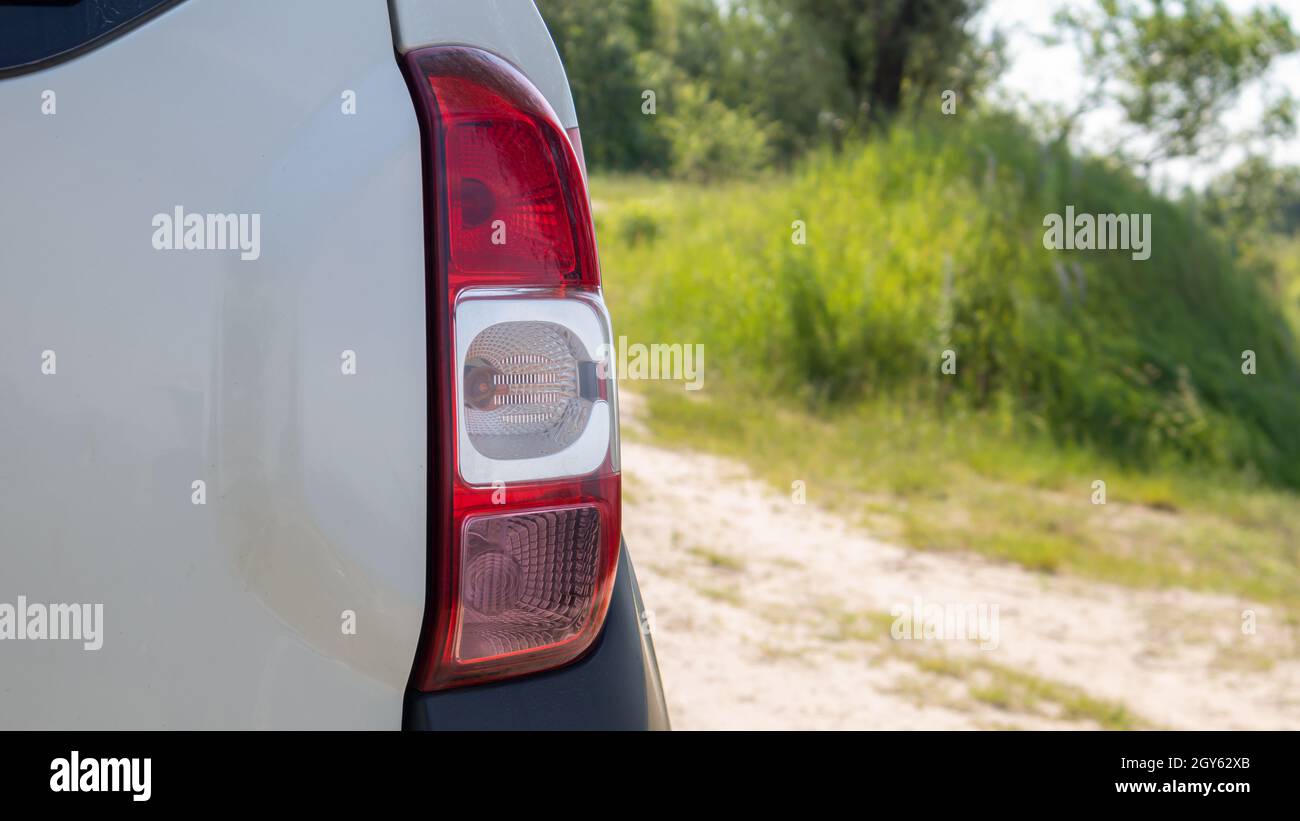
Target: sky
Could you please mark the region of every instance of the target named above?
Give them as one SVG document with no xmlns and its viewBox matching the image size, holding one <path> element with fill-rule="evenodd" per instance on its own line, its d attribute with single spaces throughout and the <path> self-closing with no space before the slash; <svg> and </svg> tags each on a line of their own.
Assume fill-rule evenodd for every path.
<svg viewBox="0 0 1300 821">
<path fill-rule="evenodd" d="M 1078 56 L 1072 46 L 1047 47 L 1034 36 L 1052 31 L 1051 16 L 1063 6 L 1092 0 L 991 0 L 978 24 L 985 33 L 995 26 L 1002 28 L 1008 38 L 1008 68 L 996 91 L 1005 99 L 1057 103 L 1067 108 L 1075 105 L 1085 86 Z M 1199 188 L 1214 175 L 1238 162 L 1245 153 L 1240 148 L 1216 157 L 1198 161 L 1175 161 L 1159 164 L 1152 170 L 1157 181 L 1171 187 L 1190 185 Z M 1085 147 L 1098 152 L 1113 144 L 1120 117 L 1116 111 L 1103 109 L 1087 115 L 1081 124 L 1080 138 Z M 1300 100 L 1300 53 L 1275 63 L 1265 81 L 1277 88 L 1286 88 Z M 1256 122 L 1263 107 L 1258 92 L 1253 89 L 1228 116 L 1229 126 L 1248 126 Z M 1300 164 L 1300 138 L 1293 138 L 1280 146 L 1273 155 L 1276 161 Z M 1272 0 L 1264 5 L 1277 5 L 1291 17 L 1293 28 L 1300 30 L 1300 0 Z M 1234 12 L 1246 11 L 1262 3 L 1251 0 L 1226 0 Z"/>
</svg>

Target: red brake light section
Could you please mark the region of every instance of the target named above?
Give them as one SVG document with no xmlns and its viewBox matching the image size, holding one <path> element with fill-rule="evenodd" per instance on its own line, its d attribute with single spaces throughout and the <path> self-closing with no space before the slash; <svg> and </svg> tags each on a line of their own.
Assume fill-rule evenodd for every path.
<svg viewBox="0 0 1300 821">
<path fill-rule="evenodd" d="M 598 290 L 600 284 L 595 243 L 581 159 L 547 101 L 526 78 L 506 62 L 487 53 L 464 47 L 437 47 L 408 54 L 406 60 L 426 107 L 426 134 L 437 139 L 437 145 L 425 147 L 435 153 L 445 205 L 449 208 L 446 269 L 450 289 L 494 284 L 575 285 Z"/>
<path fill-rule="evenodd" d="M 429 298 L 431 461 L 429 601 L 412 683 L 426 691 L 506 678 L 555 667 L 577 659 L 599 635 L 609 603 L 618 556 L 621 525 L 615 383 L 594 347 L 609 340 L 583 161 L 544 97 L 513 66 L 485 52 L 467 47 L 436 47 L 408 53 L 404 62 L 421 119 L 424 144 Z M 499 350 L 457 336 L 457 310 L 471 302 L 476 324 L 461 336 L 503 328 L 491 338 L 527 340 L 558 332 L 584 342 L 551 362 L 539 349 Z M 544 404 L 521 409 L 518 403 L 562 401 L 593 409 L 579 440 L 555 455 L 559 435 L 548 429 Z M 481 452 L 465 431 L 465 419 L 473 413 L 476 426 L 491 425 L 494 446 Z M 506 395 L 520 382 L 544 386 L 499 408 L 484 406 L 485 396 Z M 465 349 L 489 351 L 466 360 Z M 498 468 L 503 480 L 485 481 Z M 567 317 L 576 317 L 573 327 L 560 327 Z"/>
<path fill-rule="evenodd" d="M 445 139 L 451 206 L 450 261 L 455 270 L 464 274 L 530 274 L 560 277 L 575 271 L 576 261 L 571 229 L 554 163 L 538 130 L 526 121 L 502 119 L 490 122 L 460 121 L 446 128 Z M 493 237 L 507 237 L 508 242 L 493 244 Z"/>
</svg>

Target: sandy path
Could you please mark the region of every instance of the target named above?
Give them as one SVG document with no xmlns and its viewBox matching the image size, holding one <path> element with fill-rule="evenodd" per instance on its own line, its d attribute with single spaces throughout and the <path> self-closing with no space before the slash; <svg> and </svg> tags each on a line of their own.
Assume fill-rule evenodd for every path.
<svg viewBox="0 0 1300 821">
<path fill-rule="evenodd" d="M 815 506 L 815 487 L 804 506 L 756 481 L 736 462 L 648 445 L 633 435 L 623 443 L 624 529 L 651 617 L 667 697 L 675 728 L 935 728 L 1099 726 L 1091 717 L 1065 708 L 1059 692 L 1040 699 L 998 698 L 997 679 L 984 672 L 945 673 L 917 659 L 956 660 L 1020 673 L 1126 707 L 1142 724 L 1175 728 L 1300 728 L 1300 659 L 1293 630 L 1277 623 L 1270 609 L 1226 597 L 1175 591 L 1143 591 L 1039 574 L 972 556 L 919 553 L 880 541 Z M 891 607 L 911 607 L 918 595 L 925 603 L 998 605 L 998 646 L 981 650 L 974 641 L 898 641 L 890 638 Z M 1255 610 L 1256 633 L 1242 633 L 1242 612 Z"/>
</svg>

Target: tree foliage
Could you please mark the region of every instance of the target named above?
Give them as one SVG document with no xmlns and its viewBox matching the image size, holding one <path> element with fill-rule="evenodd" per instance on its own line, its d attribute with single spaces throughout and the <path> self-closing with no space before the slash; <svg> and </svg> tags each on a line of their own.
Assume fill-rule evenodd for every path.
<svg viewBox="0 0 1300 821">
<path fill-rule="evenodd" d="M 1207 216 L 1215 223 L 1223 226 L 1236 236 L 1251 230 L 1290 236 L 1300 235 L 1300 168 L 1293 166 L 1275 166 L 1266 157 L 1252 156 L 1211 182 L 1205 196 Z"/>
<path fill-rule="evenodd" d="M 698 177 L 749 171 L 755 159 L 785 163 L 821 143 L 838 143 L 846 134 L 893 117 L 913 102 L 944 88 L 971 95 L 991 79 L 997 64 L 998 44 L 979 42 L 970 23 L 986 0 L 698 0 L 541 0 L 540 7 L 565 62 L 582 121 L 589 162 L 596 168 L 673 170 Z M 643 112 L 646 91 L 654 93 L 654 114 Z"/>
<path fill-rule="evenodd" d="M 1001 36 L 979 37 L 974 22 L 988 0 L 538 0 L 565 63 L 581 118 L 589 163 L 597 169 L 673 171 L 699 177 L 749 172 L 756 160 L 784 165 L 812 148 L 874 129 L 907 111 L 938 104 L 941 92 L 951 90 L 968 104 L 995 79 L 1005 62 Z M 1107 103 L 1119 108 L 1125 126 L 1112 151 L 1142 171 L 1165 159 L 1211 155 L 1234 143 L 1258 152 L 1274 137 L 1290 135 L 1295 129 L 1295 103 L 1285 92 L 1265 97 L 1266 109 L 1253 128 L 1232 130 L 1226 115 L 1249 89 L 1266 88 L 1267 73 L 1279 58 L 1300 49 L 1300 41 L 1285 14 L 1272 5 L 1235 13 L 1224 0 L 1076 0 L 1056 14 L 1053 42 L 1073 41 L 1092 82 L 1074 109 L 1062 116 L 1057 136 L 1067 139 L 1081 116 Z M 644 111 L 647 92 L 653 95 L 653 111 Z"/>
<path fill-rule="evenodd" d="M 952 71 L 968 56 L 984 49 L 976 40 L 969 23 L 984 4 L 983 0 L 786 0 L 785 4 L 810 27 L 838 58 L 841 80 L 852 100 L 855 116 L 868 116 L 878 119 L 890 117 L 901 109 L 908 95 L 917 96 L 940 89 L 965 88 L 973 77 Z"/>
<path fill-rule="evenodd" d="M 1108 101 L 1118 105 L 1130 129 L 1115 150 L 1146 169 L 1159 160 L 1205 155 L 1231 144 L 1289 134 L 1294 128 L 1293 101 L 1285 94 L 1273 98 L 1258 127 L 1249 132 L 1230 132 L 1224 115 L 1236 104 L 1245 89 L 1261 80 L 1277 58 L 1292 53 L 1300 45 L 1285 13 L 1276 7 L 1256 8 L 1238 16 L 1221 0 L 1096 0 L 1091 6 L 1063 8 L 1055 17 L 1062 36 L 1075 42 L 1093 85 L 1066 124 L 1069 128 L 1083 114 Z M 1130 147 L 1137 144 L 1144 146 L 1137 153 Z"/>
</svg>

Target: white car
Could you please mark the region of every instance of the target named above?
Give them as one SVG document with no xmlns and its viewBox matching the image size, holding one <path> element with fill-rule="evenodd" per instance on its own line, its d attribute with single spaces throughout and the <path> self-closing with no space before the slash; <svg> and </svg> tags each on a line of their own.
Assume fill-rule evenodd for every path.
<svg viewBox="0 0 1300 821">
<path fill-rule="evenodd" d="M 577 118 L 560 58 L 532 0 L 141 0 L 113 5 L 79 0 L 63 4 L 0 4 L 0 671 L 0 728 L 665 728 L 668 721 L 634 575 L 621 536 L 617 395 Z"/>
</svg>

